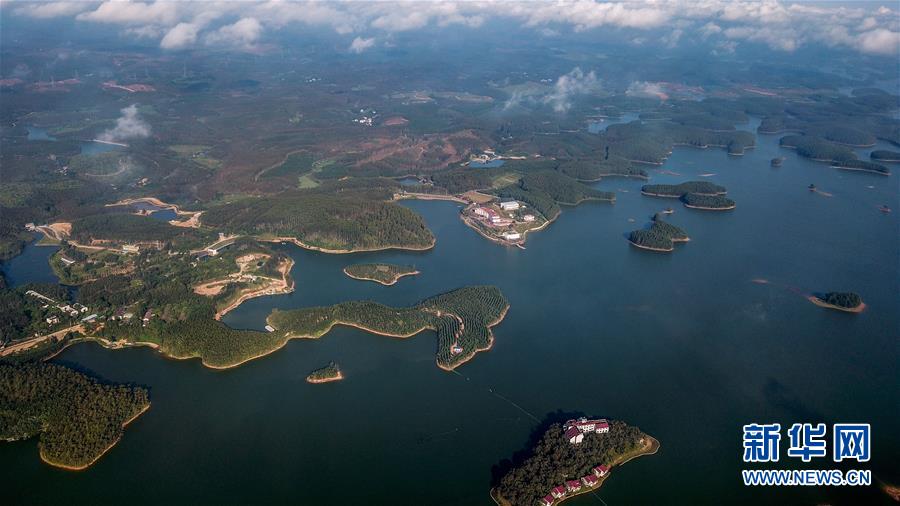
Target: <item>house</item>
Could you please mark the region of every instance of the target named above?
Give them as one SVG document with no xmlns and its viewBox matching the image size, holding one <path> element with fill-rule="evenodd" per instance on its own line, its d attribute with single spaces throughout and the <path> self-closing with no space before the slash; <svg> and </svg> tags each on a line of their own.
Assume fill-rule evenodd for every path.
<svg viewBox="0 0 900 506">
<path fill-rule="evenodd" d="M 566 481 L 566 489 L 570 492 L 575 492 L 580 491 L 582 487 L 580 481 L 576 480 L 568 480 L 570 481 Z"/>
<path fill-rule="evenodd" d="M 121 319 L 124 320 L 130 320 L 135 315 L 131 312 L 125 312 L 121 315 Z"/>
<path fill-rule="evenodd" d="M 539 504 L 542 506 L 552 506 L 554 499 L 550 494 L 539 500 Z"/>
<path fill-rule="evenodd" d="M 146 327 L 149 323 L 153 316 L 152 310 L 148 309 L 145 313 L 142 320 L 143 322 L 142 326 Z"/>
<path fill-rule="evenodd" d="M 607 420 L 603 419 L 587 419 L 582 417 L 576 420 L 570 420 L 565 423 L 564 427 L 568 428 L 571 427 L 577 428 L 579 431 L 587 433 L 590 432 L 605 433 L 609 432 L 609 425 Z"/>
<path fill-rule="evenodd" d="M 606 475 L 609 471 L 609 467 L 608 467 L 604 465 L 599 465 L 597 466 L 596 466 L 592 469 L 594 473 L 597 477 L 602 477 Z"/>
<path fill-rule="evenodd" d="M 491 221 L 492 225 L 499 227 L 512 225 L 513 221 L 511 219 L 498 216 L 499 215 L 495 215 L 491 217 Z"/>
<path fill-rule="evenodd" d="M 85 313 L 88 312 L 89 308 L 79 303 L 74 303 L 72 306 L 73 309 L 76 310 L 81 313 Z"/>
<path fill-rule="evenodd" d="M 140 249 L 138 245 L 130 244 L 126 244 L 122 246 L 122 251 L 125 253 L 139 253 Z"/>
<path fill-rule="evenodd" d="M 572 444 L 578 444 L 582 442 L 584 438 L 584 434 L 575 427 L 569 427 L 564 434 L 565 438 Z"/>
<path fill-rule="evenodd" d="M 68 266 L 72 265 L 77 262 L 74 261 L 76 260 L 73 260 L 65 256 L 60 255 L 60 260 L 64 265 Z"/>
<path fill-rule="evenodd" d="M 526 214 L 523 216 L 523 220 L 526 222 L 534 222 L 535 220 L 535 216 L 531 214 Z"/>
<path fill-rule="evenodd" d="M 599 482 L 598 477 L 592 474 L 590 474 L 581 478 L 581 482 L 588 487 L 592 487 L 596 486 Z"/>
<path fill-rule="evenodd" d="M 552 489 L 550 495 L 555 498 L 561 498 L 565 496 L 566 494 L 566 490 L 564 486 L 560 485 Z"/>
<path fill-rule="evenodd" d="M 489 212 L 490 210 L 486 208 L 482 207 L 476 207 L 474 210 L 474 214 L 475 214 L 484 218 L 489 218 L 491 213 Z"/>
<path fill-rule="evenodd" d="M 609 425 L 607 421 L 605 420 L 600 420 L 597 424 L 595 428 L 595 432 L 598 433 L 608 433 L 609 431 Z"/>
<path fill-rule="evenodd" d="M 86 317 L 80 321 L 88 323 L 92 322 L 98 318 L 98 314 L 94 313 Z"/>
<path fill-rule="evenodd" d="M 513 231 L 509 231 L 502 234 L 502 237 L 507 240 L 512 241 L 513 241 L 521 239 L 521 234 L 517 232 Z"/>
<path fill-rule="evenodd" d="M 518 201 L 513 200 L 505 200 L 501 201 L 499 205 L 502 210 L 507 211 L 513 211 L 519 209 L 520 205 Z"/>
<path fill-rule="evenodd" d="M 59 323 L 59 318 L 56 316 L 52 316 L 47 318 L 46 319 L 47 324 L 54 325 Z"/>
</svg>

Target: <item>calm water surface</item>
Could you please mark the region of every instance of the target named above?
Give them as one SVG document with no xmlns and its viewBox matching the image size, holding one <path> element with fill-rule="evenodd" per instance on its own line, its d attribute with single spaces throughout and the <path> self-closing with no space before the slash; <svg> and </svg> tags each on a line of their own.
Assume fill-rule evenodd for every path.
<svg viewBox="0 0 900 506">
<path fill-rule="evenodd" d="M 467 284 L 497 284 L 512 304 L 507 318 L 495 328 L 496 346 L 450 374 L 435 367 L 433 333 L 400 341 L 342 327 L 318 340 L 292 341 L 282 350 L 233 370 L 212 371 L 196 362 L 167 360 L 146 349 L 108 351 L 92 344 L 72 347 L 56 359 L 116 381 L 131 381 L 151 387 L 153 408 L 129 427 L 121 443 L 89 470 L 77 473 L 58 471 L 39 462 L 35 440 L 0 445 L 4 495 L 25 502 L 159 503 L 429 504 L 488 505 L 492 466 L 522 448 L 539 419 L 559 410 L 623 419 L 661 440 L 661 452 L 621 466 L 597 493 L 571 501 L 572 505 L 604 504 L 891 504 L 876 490 L 759 490 L 741 486 L 741 425 L 752 422 L 871 422 L 873 429 L 872 471 L 878 480 L 900 483 L 900 422 L 898 382 L 898 212 L 885 216 L 876 209 L 883 202 L 898 210 L 898 178 L 845 172 L 798 158 L 792 151 L 779 149 L 774 135 L 740 158 L 716 150 L 678 149 L 662 169 L 681 175 L 652 173 L 654 182 L 677 182 L 714 172 L 710 180 L 727 186 L 738 209 L 719 213 L 684 209 L 675 201 L 639 196 L 640 180 L 608 179 L 596 186 L 618 192 L 617 204 L 590 203 L 567 209 L 551 227 L 530 237 L 526 250 L 498 247 L 461 224 L 456 203 L 415 201 L 405 204 L 423 215 L 438 239 L 433 251 L 326 255 L 283 246 L 295 259 L 296 292 L 247 302 L 224 318 L 233 327 L 261 329 L 269 311 L 365 298 L 400 306 Z M 670 221 L 686 229 L 693 240 L 667 256 L 636 250 L 623 239 L 628 230 L 645 226 L 653 213 L 671 205 L 677 210 Z M 349 279 L 340 270 L 350 263 L 377 261 L 414 264 L 422 273 L 390 287 Z M 828 311 L 806 302 L 803 293 L 851 289 L 860 293 L 870 308 L 859 316 Z M 337 384 L 307 385 L 304 377 L 330 360 L 339 362 L 348 379 Z M 775 155 L 788 158 L 780 169 L 768 166 Z M 8 273 L 37 267 L 9 262 Z M 809 182 L 833 197 L 807 192 Z"/>
</svg>

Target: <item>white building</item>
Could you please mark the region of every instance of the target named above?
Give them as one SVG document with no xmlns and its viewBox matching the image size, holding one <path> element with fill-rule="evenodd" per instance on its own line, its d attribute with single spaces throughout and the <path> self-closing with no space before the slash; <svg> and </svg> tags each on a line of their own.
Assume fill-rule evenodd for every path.
<svg viewBox="0 0 900 506">
<path fill-rule="evenodd" d="M 521 238 L 521 234 L 517 232 L 511 231 L 510 232 L 506 232 L 502 234 L 502 237 L 507 240 L 511 241 L 518 240 Z"/>
<path fill-rule="evenodd" d="M 527 214 L 523 216 L 523 220 L 526 222 L 534 222 L 536 218 L 535 217 L 535 216 L 531 214 Z"/>
<path fill-rule="evenodd" d="M 512 211 L 516 210 L 520 208 L 519 202 L 512 200 L 505 201 L 501 201 L 499 205 L 502 210 L 507 211 Z"/>
<path fill-rule="evenodd" d="M 138 253 L 140 249 L 138 245 L 135 245 L 127 244 L 122 247 L 123 252 L 128 253 Z"/>
</svg>

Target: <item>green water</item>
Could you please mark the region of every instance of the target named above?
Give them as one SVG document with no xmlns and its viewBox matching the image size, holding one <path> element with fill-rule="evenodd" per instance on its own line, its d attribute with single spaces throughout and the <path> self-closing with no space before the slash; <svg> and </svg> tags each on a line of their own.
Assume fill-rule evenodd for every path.
<svg viewBox="0 0 900 506">
<path fill-rule="evenodd" d="M 212 371 L 194 361 L 169 361 L 146 349 L 109 351 L 92 344 L 72 347 L 56 359 L 118 381 L 131 381 L 151 387 L 152 409 L 130 426 L 121 442 L 90 470 L 71 474 L 40 463 L 35 440 L 0 445 L 4 496 L 20 503 L 158 503 L 427 504 L 488 505 L 492 466 L 522 448 L 540 418 L 559 410 L 623 419 L 661 440 L 661 452 L 617 468 L 596 495 L 585 495 L 566 504 L 761 504 L 891 504 L 875 489 L 746 489 L 741 483 L 741 425 L 752 422 L 871 422 L 873 429 L 872 462 L 860 466 L 888 483 L 900 483 L 898 360 L 898 178 L 838 171 L 777 148 L 777 137 L 760 137 L 760 146 L 743 157 L 729 157 L 721 150 L 678 149 L 663 168 L 683 176 L 662 175 L 653 167 L 653 182 L 677 182 L 716 172 L 710 180 L 727 186 L 738 209 L 722 213 L 687 210 L 674 201 L 639 196 L 640 180 L 610 179 L 597 186 L 620 191 L 616 205 L 590 203 L 566 210 L 551 227 L 530 237 L 525 251 L 488 243 L 458 220 L 456 203 L 415 201 L 405 204 L 422 214 L 438 239 L 433 251 L 326 255 L 284 246 L 295 258 L 296 293 L 249 301 L 224 319 L 231 326 L 260 329 L 272 308 L 290 308 L 366 298 L 400 306 L 467 284 L 497 284 L 512 303 L 508 316 L 495 330 L 495 347 L 450 374 L 435 367 L 432 333 L 401 341 L 341 327 L 317 341 L 291 341 L 283 350 L 230 371 Z M 670 205 L 677 210 L 670 221 L 686 229 L 693 240 L 666 256 L 630 248 L 623 235 L 647 223 L 651 214 Z M 423 273 L 390 287 L 352 280 L 340 272 L 349 263 L 376 261 L 413 264 Z M 857 290 L 870 308 L 857 316 L 821 309 L 804 300 L 803 292 Z M 307 385 L 304 376 L 332 359 L 340 364 L 348 379 L 331 385 Z M 810 182 L 834 196 L 829 198 L 805 190 Z M 768 166 L 774 155 L 788 158 L 780 169 Z M 888 216 L 876 209 L 885 202 L 896 210 Z M 829 459 L 810 467 L 833 468 Z M 752 284 L 754 277 L 772 281 L 767 285 Z"/>
</svg>

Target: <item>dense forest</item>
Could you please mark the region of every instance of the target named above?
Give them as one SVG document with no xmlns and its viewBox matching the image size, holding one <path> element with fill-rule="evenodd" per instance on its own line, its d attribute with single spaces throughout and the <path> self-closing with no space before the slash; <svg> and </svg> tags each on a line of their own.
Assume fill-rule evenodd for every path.
<svg viewBox="0 0 900 506">
<path fill-rule="evenodd" d="M 664 221 L 658 213 L 654 218 L 650 228 L 637 230 L 632 231 L 629 235 L 629 240 L 631 244 L 638 247 L 651 250 L 669 252 L 673 250 L 675 242 L 684 242 L 689 240 L 687 233 L 682 229 Z"/>
<path fill-rule="evenodd" d="M 815 136 L 797 135 L 784 136 L 780 141 L 780 146 L 795 149 L 799 155 L 819 161 L 847 161 L 856 159 L 855 153 L 848 147 Z"/>
<path fill-rule="evenodd" d="M 342 373 L 338 365 L 333 360 L 327 365 L 313 371 L 306 378 L 307 382 L 314 383 L 318 383 L 337 380 L 343 377 Z"/>
<path fill-rule="evenodd" d="M 30 336 L 37 332 L 45 329 L 45 318 L 56 315 L 63 322 L 70 320 L 70 316 L 55 308 L 48 306 L 46 302 L 33 296 L 24 295 L 27 290 L 34 290 L 65 305 L 69 300 L 69 292 L 65 287 L 55 284 L 44 283 L 40 284 L 30 284 L 14 288 L 0 288 L 0 344 Z"/>
<path fill-rule="evenodd" d="M 721 195 L 713 195 L 693 193 L 687 193 L 680 198 L 686 207 L 699 209 L 722 210 L 727 210 L 735 208 L 736 204 L 733 200 Z"/>
<path fill-rule="evenodd" d="M 500 497 L 514 506 L 534 506 L 539 499 L 549 494 L 551 489 L 564 484 L 566 480 L 576 480 L 591 473 L 592 468 L 599 465 L 613 466 L 622 456 L 639 450 L 646 436 L 636 427 L 627 425 L 622 421 L 610 420 L 610 432 L 601 434 L 589 433 L 580 444 L 570 444 L 568 438 L 564 437 L 564 428 L 562 423 L 552 424 L 532 448 L 528 449 L 524 457 L 518 462 L 513 462 L 513 466 L 500 480 L 496 489 Z"/>
<path fill-rule="evenodd" d="M 378 264 L 373 263 L 371 264 L 356 264 L 348 266 L 343 269 L 346 274 L 351 277 L 357 279 L 374 281 L 386 285 L 390 285 L 396 283 L 401 277 L 413 275 L 418 273 L 414 266 L 404 265 L 398 265 L 378 263 Z"/>
<path fill-rule="evenodd" d="M 305 308 L 285 311 L 275 310 L 266 321 L 277 330 L 276 334 L 291 337 L 320 337 L 329 331 L 334 325 L 343 324 L 356 326 L 377 333 L 402 337 L 412 336 L 426 329 L 434 330 L 437 334 L 437 364 L 445 368 L 452 368 L 479 351 L 489 348 L 492 340 L 491 326 L 497 324 L 508 308 L 508 303 L 497 287 L 485 286 L 472 286 L 459 289 L 424 300 L 414 306 L 406 308 L 395 308 L 369 301 L 345 302 L 330 306 Z M 454 353 L 453 346 L 459 346 Z"/>
<path fill-rule="evenodd" d="M 863 302 L 861 298 L 857 293 L 849 292 L 828 292 L 823 294 L 816 294 L 816 297 L 827 304 L 848 309 L 858 308 Z"/>
<path fill-rule="evenodd" d="M 150 406 L 148 390 L 139 387 L 104 383 L 79 372 L 57 365 L 37 362 L 20 365 L 0 364 L 0 439 L 9 440 L 25 439 L 39 435 L 39 448 L 41 457 L 50 464 L 74 468 L 82 468 L 88 466 L 119 440 L 123 432 L 123 425 Z"/>
<path fill-rule="evenodd" d="M 849 170 L 856 170 L 875 173 L 882 175 L 890 175 L 890 169 L 881 164 L 867 161 L 857 160 L 845 160 L 841 161 L 837 161 L 833 162 L 833 166 L 839 168 Z"/>
<path fill-rule="evenodd" d="M 689 193 L 708 195 L 723 195 L 727 193 L 727 188 L 707 181 L 688 181 L 676 185 L 666 184 L 651 184 L 642 186 L 641 193 L 645 195 L 677 198 Z"/>
<path fill-rule="evenodd" d="M 156 241 L 183 250 L 201 247 L 215 238 L 215 234 L 207 230 L 183 227 L 177 227 L 151 217 L 118 212 L 114 213 L 106 213 L 90 215 L 72 221 L 72 238 L 83 244 L 90 244 L 92 240 L 99 240 L 131 243 L 152 242 Z"/>
<path fill-rule="evenodd" d="M 408 208 L 386 201 L 391 196 L 381 188 L 375 190 L 362 188 L 331 187 L 327 190 L 317 189 L 291 191 L 263 198 L 248 197 L 212 207 L 203 214 L 203 224 L 235 233 L 291 237 L 311 246 L 334 250 L 401 248 L 423 249 L 433 245 L 434 238 L 422 219 Z"/>
</svg>

